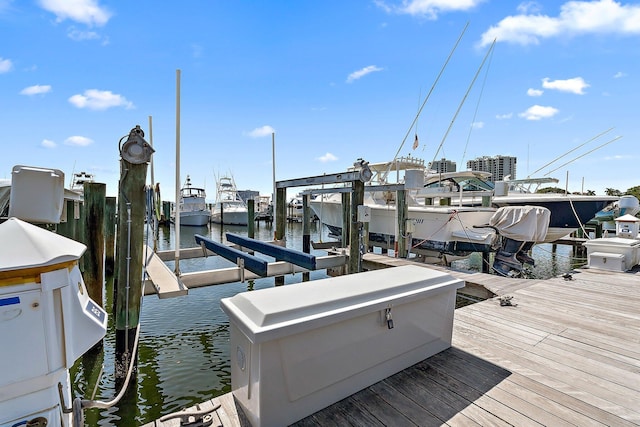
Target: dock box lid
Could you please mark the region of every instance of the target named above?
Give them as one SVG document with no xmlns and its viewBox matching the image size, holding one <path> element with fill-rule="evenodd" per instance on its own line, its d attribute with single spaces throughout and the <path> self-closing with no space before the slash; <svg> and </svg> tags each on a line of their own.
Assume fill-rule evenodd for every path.
<svg viewBox="0 0 640 427">
<path fill-rule="evenodd" d="M 446 273 L 414 265 L 409 265 L 325 279 L 285 286 L 245 292 L 221 300 L 221 307 L 230 318 L 231 322 L 240 328 L 252 342 L 257 343 L 284 336 L 302 332 L 350 318 L 359 312 L 369 312 L 383 309 L 391 305 L 395 306 L 451 290 L 455 290 L 464 286 L 464 282 Z"/>
<path fill-rule="evenodd" d="M 592 239 L 587 241 L 582 244 L 588 248 L 590 247 L 594 248 L 617 247 L 621 248 L 630 247 L 640 246 L 640 240 L 634 239 L 625 238 L 617 237 L 612 237 L 608 238 L 602 238 Z"/>
</svg>

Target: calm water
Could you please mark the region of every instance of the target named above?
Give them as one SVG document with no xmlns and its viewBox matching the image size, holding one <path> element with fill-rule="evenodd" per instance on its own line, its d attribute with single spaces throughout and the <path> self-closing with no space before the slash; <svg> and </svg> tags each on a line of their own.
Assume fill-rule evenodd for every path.
<svg viewBox="0 0 640 427">
<path fill-rule="evenodd" d="M 273 278 L 192 289 L 187 296 L 161 300 L 154 296 L 145 297 L 142 307 L 137 382 L 131 384 L 127 393 L 117 406 L 106 410 L 92 409 L 85 411 L 86 425 L 111 425 L 126 426 L 144 424 L 167 414 L 229 392 L 231 384 L 230 376 L 228 319 L 220 307 L 220 299 L 251 289 L 259 289 L 274 286 Z M 109 327 L 102 352 L 92 355 L 86 355 L 77 362 L 71 373 L 75 396 L 90 398 L 95 390 L 95 399 L 110 400 L 116 393 L 113 377 L 114 353 L 115 345 L 113 319 L 110 315 Z M 534 246 L 533 255 L 536 260 L 536 267 L 528 271 L 529 278 L 542 278 L 558 275 L 584 264 L 585 260 L 572 259 L 570 247 L 559 246 L 555 254 L 551 254 L 551 244 Z M 180 247 L 195 247 L 194 234 L 200 234 L 222 242 L 221 232 L 231 232 L 246 236 L 246 227 L 221 226 L 213 224 L 209 227 L 180 227 Z M 186 272 L 232 266 L 233 264 L 218 257 L 180 260 L 180 271 Z M 302 224 L 287 224 L 287 247 L 302 249 Z M 174 249 L 174 227 L 162 227 L 159 231 L 159 249 Z M 274 229 L 262 223 L 255 229 L 255 238 L 262 240 L 272 240 Z M 455 262 L 456 267 L 480 270 L 482 258 L 473 256 L 467 260 Z M 316 224 L 311 224 L 311 237 L 313 241 L 330 240 L 324 232 L 320 235 Z M 112 281 L 108 279 L 105 306 L 109 309 L 112 305 Z M 302 282 L 302 274 L 285 276 L 285 284 Z M 323 271 L 310 273 L 312 280 L 328 277 Z M 100 381 L 96 384 L 102 366 L 104 366 Z M 315 251 L 316 255 L 326 255 L 324 251 Z"/>
</svg>

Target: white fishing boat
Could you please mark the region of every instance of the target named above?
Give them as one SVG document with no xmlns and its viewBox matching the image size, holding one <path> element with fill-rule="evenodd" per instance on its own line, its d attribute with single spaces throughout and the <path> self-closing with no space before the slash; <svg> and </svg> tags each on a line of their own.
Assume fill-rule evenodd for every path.
<svg viewBox="0 0 640 427">
<path fill-rule="evenodd" d="M 207 226 L 211 219 L 211 212 L 208 208 L 206 202 L 206 193 L 204 188 L 193 187 L 189 176 L 187 176 L 185 184 L 181 189 L 178 206 L 178 210 L 180 217 L 180 225 L 191 226 Z M 175 218 L 176 212 L 175 207 L 171 215 L 171 221 L 175 223 Z"/>
<path fill-rule="evenodd" d="M 73 179 L 70 186 L 70 190 L 78 193 L 82 195 L 84 194 L 84 187 L 85 183 L 95 182 L 95 175 L 82 171 L 73 174 Z"/>
<path fill-rule="evenodd" d="M 235 182 L 231 175 L 226 175 L 217 178 L 217 191 L 216 200 L 211 219 L 213 223 L 232 225 L 248 225 L 248 209 L 244 200 L 239 196 Z"/>
<path fill-rule="evenodd" d="M 376 185 L 405 182 L 410 238 L 412 251 L 419 252 L 431 261 L 453 260 L 465 257 L 474 252 L 491 252 L 497 236 L 496 231 L 486 226 L 496 211 L 495 207 L 455 206 L 445 206 L 426 204 L 427 198 L 434 202 L 437 198 L 454 197 L 456 193 L 447 192 L 442 188 L 428 194 L 423 190 L 424 160 L 412 157 L 404 157 L 386 163 L 368 164 L 373 175 L 370 185 Z M 395 192 L 385 191 L 367 191 L 365 185 L 364 205 L 370 209 L 369 228 L 369 241 L 385 243 L 393 246 L 397 235 L 398 225 Z M 343 212 L 340 193 L 329 193 L 310 201 L 310 207 L 323 224 L 327 226 L 332 234 L 341 235 Z"/>
</svg>

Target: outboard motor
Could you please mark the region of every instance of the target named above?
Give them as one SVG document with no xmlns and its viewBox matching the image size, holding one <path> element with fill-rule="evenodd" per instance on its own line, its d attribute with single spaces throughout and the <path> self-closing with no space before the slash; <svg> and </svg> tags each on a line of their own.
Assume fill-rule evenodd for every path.
<svg viewBox="0 0 640 427">
<path fill-rule="evenodd" d="M 498 209 L 490 220 L 489 225 L 496 230 L 501 237 L 502 243 L 495 256 L 492 268 L 499 274 L 504 276 L 515 277 L 521 274 L 524 264 L 535 265 L 535 260 L 527 254 L 535 243 L 544 241 L 547 233 L 550 217 L 550 212 L 547 208 L 535 206 L 507 206 Z"/>
</svg>

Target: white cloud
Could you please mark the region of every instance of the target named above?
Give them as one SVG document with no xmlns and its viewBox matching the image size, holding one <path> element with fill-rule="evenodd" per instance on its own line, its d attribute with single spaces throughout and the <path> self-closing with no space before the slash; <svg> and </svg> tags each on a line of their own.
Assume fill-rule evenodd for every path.
<svg viewBox="0 0 640 427">
<path fill-rule="evenodd" d="M 51 88 L 52 89 L 50 85 L 36 85 L 25 88 L 20 93 L 20 94 L 29 96 L 34 95 L 43 94 L 51 92 Z"/>
<path fill-rule="evenodd" d="M 102 91 L 95 89 L 90 89 L 85 91 L 82 95 L 78 94 L 71 96 L 68 100 L 69 102 L 78 108 L 87 108 L 93 110 L 105 110 L 112 107 L 118 107 L 122 106 L 128 109 L 134 108 L 134 105 L 124 97 L 118 94 L 114 94 L 110 91 Z"/>
<path fill-rule="evenodd" d="M 409 14 L 409 15 L 425 17 L 429 19 L 437 19 L 438 15 L 446 12 L 465 11 L 473 8 L 485 0 L 403 0 L 400 6 L 391 6 L 380 0 L 374 2 L 387 13 Z"/>
<path fill-rule="evenodd" d="M 518 5 L 517 8 L 518 12 L 522 14 L 538 13 L 541 9 L 541 5 L 538 3 L 534 1 L 527 1 L 529 2 L 524 2 Z"/>
<path fill-rule="evenodd" d="M 538 97 L 542 95 L 543 93 L 543 91 L 539 89 L 537 89 L 529 88 L 527 91 L 527 95 L 533 97 Z"/>
<path fill-rule="evenodd" d="M 513 113 L 504 113 L 506 114 L 502 114 L 496 115 L 496 119 L 501 120 L 510 119 L 513 117 Z"/>
<path fill-rule="evenodd" d="M 552 81 L 548 78 L 544 78 L 542 81 L 542 86 L 547 89 L 552 89 L 564 92 L 568 92 L 576 94 L 585 94 L 584 89 L 591 86 L 585 82 L 583 78 L 579 77 L 563 80 L 554 80 Z"/>
<path fill-rule="evenodd" d="M 67 36 L 71 39 L 75 41 L 96 40 L 101 38 L 99 34 L 94 31 L 86 31 L 80 30 L 74 27 L 70 27 L 67 32 Z"/>
<path fill-rule="evenodd" d="M 0 73 L 2 73 L 9 72 L 13 67 L 12 61 L 8 59 L 3 59 L 5 58 L 0 57 Z"/>
<path fill-rule="evenodd" d="M 472 128 L 475 129 L 480 129 L 484 128 L 485 123 L 483 122 L 476 122 L 472 123 Z"/>
<path fill-rule="evenodd" d="M 364 76 L 373 72 L 382 71 L 383 69 L 378 67 L 374 65 L 370 65 L 359 70 L 352 72 L 347 78 L 347 83 L 351 83 L 354 81 L 359 79 Z"/>
<path fill-rule="evenodd" d="M 633 35 L 640 34 L 640 5 L 622 5 L 618 2 L 611 0 L 599 0 L 595 1 L 568 1 L 561 6 L 559 15 L 555 17 L 538 14 L 529 14 L 533 10 L 524 8 L 525 12 L 518 15 L 505 17 L 496 25 L 489 28 L 481 37 L 480 46 L 485 46 L 491 44 L 495 38 L 497 41 L 523 45 L 534 44 L 539 44 L 541 39 L 566 35 L 575 35 L 595 33 L 602 34 L 608 33 L 612 34 Z"/>
<path fill-rule="evenodd" d="M 57 145 L 54 141 L 46 139 L 45 139 L 41 142 L 41 146 L 45 148 L 55 148 Z"/>
<path fill-rule="evenodd" d="M 38 3 L 44 9 L 56 15 L 56 21 L 61 22 L 67 19 L 90 26 L 102 26 L 106 24 L 112 15 L 107 8 L 100 6 L 98 0 L 39 0 Z"/>
<path fill-rule="evenodd" d="M 620 72 L 620 71 L 614 74 L 613 78 L 622 78 L 627 76 L 627 74 L 623 72 Z"/>
<path fill-rule="evenodd" d="M 71 136 L 64 141 L 65 145 L 77 146 L 84 147 L 92 144 L 94 141 L 88 138 L 81 136 Z"/>
<path fill-rule="evenodd" d="M 328 152 L 322 156 L 317 158 L 320 162 L 326 163 L 327 162 L 339 160 L 338 159 L 334 154 Z"/>
<path fill-rule="evenodd" d="M 540 120 L 544 118 L 548 118 L 552 117 L 557 114 L 559 110 L 553 107 L 547 106 L 534 105 L 526 110 L 525 112 L 519 114 L 519 116 L 524 118 L 527 120 Z"/>
<path fill-rule="evenodd" d="M 253 130 L 247 133 L 247 135 L 251 137 L 256 138 L 267 136 L 268 136 L 275 132 L 274 128 L 268 125 L 267 125 L 260 127 Z"/>
</svg>

